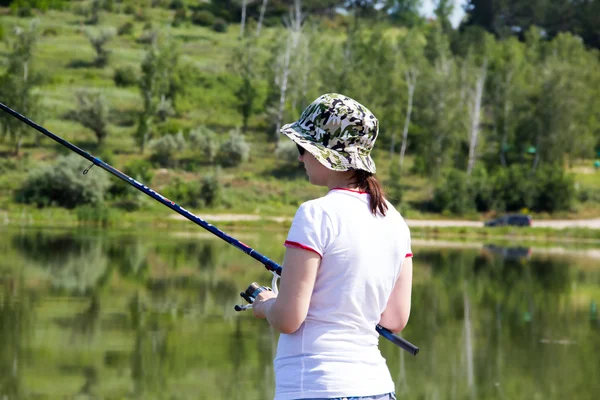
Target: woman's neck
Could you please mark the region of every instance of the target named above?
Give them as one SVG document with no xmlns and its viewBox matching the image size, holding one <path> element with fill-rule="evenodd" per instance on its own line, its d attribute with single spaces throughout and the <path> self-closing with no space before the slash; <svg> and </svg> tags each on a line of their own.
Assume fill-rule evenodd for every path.
<svg viewBox="0 0 600 400">
<path fill-rule="evenodd" d="M 346 171 L 342 172 L 338 171 L 334 171 L 330 176 L 327 182 L 327 186 L 329 190 L 337 188 L 353 189 L 357 189 L 357 185 L 354 181 L 354 171 Z"/>
</svg>

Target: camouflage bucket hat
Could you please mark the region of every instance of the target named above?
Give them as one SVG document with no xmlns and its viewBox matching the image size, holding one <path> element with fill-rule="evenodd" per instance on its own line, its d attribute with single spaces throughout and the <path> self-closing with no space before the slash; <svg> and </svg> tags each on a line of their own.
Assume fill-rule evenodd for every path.
<svg viewBox="0 0 600 400">
<path fill-rule="evenodd" d="M 339 94 L 332 93 L 322 95 L 305 109 L 298 121 L 281 127 L 281 132 L 314 156 L 319 162 L 329 169 L 337 171 L 364 170 L 372 173 L 376 173 L 376 166 L 370 155 L 378 134 L 378 120 L 368 109 L 356 101 L 346 96 Z"/>
</svg>

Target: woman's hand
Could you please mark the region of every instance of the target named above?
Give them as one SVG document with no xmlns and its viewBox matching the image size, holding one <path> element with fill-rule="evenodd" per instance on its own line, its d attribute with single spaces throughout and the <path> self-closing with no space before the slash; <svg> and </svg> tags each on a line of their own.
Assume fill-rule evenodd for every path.
<svg viewBox="0 0 600 400">
<path fill-rule="evenodd" d="M 278 296 L 269 290 L 266 290 L 261 292 L 257 295 L 255 300 L 252 304 L 252 308 L 255 316 L 259 318 L 266 318 L 268 310 Z"/>
</svg>

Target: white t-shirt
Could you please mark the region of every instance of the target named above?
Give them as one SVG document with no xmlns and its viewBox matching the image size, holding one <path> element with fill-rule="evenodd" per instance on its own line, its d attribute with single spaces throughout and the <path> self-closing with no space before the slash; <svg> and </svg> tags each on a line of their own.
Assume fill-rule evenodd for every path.
<svg viewBox="0 0 600 400">
<path fill-rule="evenodd" d="M 295 215 L 285 245 L 314 251 L 322 257 L 306 319 L 294 334 L 281 334 L 274 363 L 276 380 L 275 400 L 377 395 L 393 392 L 395 387 L 385 361 L 378 348 L 378 334 L 375 329 L 386 306 L 406 256 L 412 256 L 409 229 L 402 217 L 389 202 L 386 216 L 375 216 L 369 211 L 369 194 L 347 189 L 333 189 L 325 196 L 302 204 Z"/>
</svg>

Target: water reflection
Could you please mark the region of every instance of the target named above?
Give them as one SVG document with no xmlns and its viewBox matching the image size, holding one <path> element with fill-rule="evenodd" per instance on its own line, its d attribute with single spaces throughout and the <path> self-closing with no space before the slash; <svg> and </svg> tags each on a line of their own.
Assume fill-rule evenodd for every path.
<svg viewBox="0 0 600 400">
<path fill-rule="evenodd" d="M 101 398 L 272 399 L 274 384 L 272 365 L 277 334 L 264 323 L 247 314 L 237 314 L 232 310 L 240 292 L 250 281 L 269 282 L 269 275 L 249 257 L 216 238 L 183 238 L 132 233 L 24 231 L 0 233 L 5 252 L 0 264 L 0 399 L 97 397 Z M 421 347 L 420 355 L 413 358 L 386 341 L 380 343 L 396 382 L 399 399 L 467 398 L 471 399 L 560 398 L 592 399 L 600 390 L 600 383 L 594 377 L 600 373 L 600 331 L 597 304 L 600 299 L 600 271 L 597 260 L 542 254 L 527 248 L 487 245 L 482 248 L 460 249 L 415 246 L 415 277 L 412 316 L 404 336 Z M 251 244 L 274 259 L 282 258 L 283 248 L 271 233 L 254 237 Z M 570 379 L 562 379 L 568 370 Z"/>
</svg>

